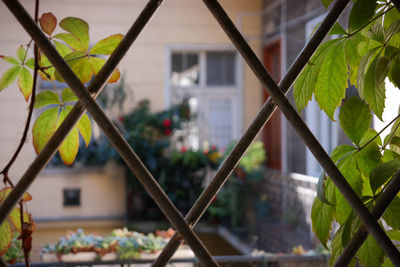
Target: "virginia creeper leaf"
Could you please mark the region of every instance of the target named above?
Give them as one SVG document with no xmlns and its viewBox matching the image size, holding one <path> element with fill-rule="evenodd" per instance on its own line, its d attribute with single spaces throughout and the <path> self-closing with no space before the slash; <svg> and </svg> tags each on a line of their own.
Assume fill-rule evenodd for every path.
<svg viewBox="0 0 400 267">
<path fill-rule="evenodd" d="M 333 238 L 331 246 L 332 248 L 332 252 L 329 263 L 329 266 L 332 266 L 336 261 L 341 254 L 343 250 L 342 233 L 343 235 L 344 225 L 342 225 L 337 232 L 336 232 L 334 237 Z M 355 259 L 353 258 L 348 266 L 354 266 L 355 264 Z"/>
<path fill-rule="evenodd" d="M 32 75 L 28 69 L 24 67 L 21 67 L 21 68 L 18 75 L 18 85 L 21 91 L 24 96 L 27 103 L 32 92 L 33 83 L 33 79 Z"/>
<path fill-rule="evenodd" d="M 343 130 L 350 139 L 352 141 L 358 146 L 361 139 L 367 130 L 368 130 L 372 120 L 372 115 L 367 105 L 360 98 L 356 97 L 351 97 L 345 101 L 340 110 L 339 119 Z"/>
<path fill-rule="evenodd" d="M 316 83 L 320 69 L 319 65 L 325 57 L 326 52 L 334 45 L 339 41 L 335 39 L 322 44 L 317 50 L 313 56 L 310 61 L 305 67 L 299 76 L 296 80 L 294 86 L 294 97 L 297 109 L 300 111 L 306 106 L 311 99 L 313 94 L 315 90 Z"/>
<path fill-rule="evenodd" d="M 82 59 L 77 60 L 75 64 L 72 65 L 72 69 L 77 76 L 83 84 L 89 82 L 92 77 L 93 73 L 90 59 L 86 58 L 82 58 Z"/>
<path fill-rule="evenodd" d="M 74 127 L 69 133 L 62 143 L 59 149 L 59 151 L 61 158 L 66 165 L 71 165 L 76 157 L 79 147 L 79 135 L 78 131 L 76 127 Z M 61 109 L 58 122 L 57 123 L 57 127 L 63 122 L 68 113 L 72 107 L 69 106 L 68 109 Z"/>
<path fill-rule="evenodd" d="M 57 123 L 59 110 L 59 107 L 55 107 L 44 111 L 37 119 L 34 124 L 32 132 L 33 138 L 33 143 L 35 150 L 37 154 L 39 153 L 56 130 Z"/>
<path fill-rule="evenodd" d="M 384 44 L 385 43 L 384 30 L 382 25 L 378 23 L 376 25 L 375 23 L 367 33 L 367 37 L 371 38 L 371 39 L 376 41 L 382 44 Z"/>
<path fill-rule="evenodd" d="M 347 65 L 345 60 L 343 42 L 340 42 L 332 46 L 326 54 L 324 59 L 319 66 L 320 68 L 315 90 L 315 98 L 322 110 L 324 110 L 329 117 L 334 121 L 334 113 L 336 109 L 340 104 L 345 95 L 345 91 L 347 87 Z"/>
<path fill-rule="evenodd" d="M 390 141 L 389 144 L 394 145 L 400 148 L 400 137 L 397 136 L 393 136 Z"/>
<path fill-rule="evenodd" d="M 370 178 L 370 182 L 371 188 L 374 194 L 384 183 L 386 183 L 400 168 L 400 161 L 398 160 L 392 160 L 392 161 L 380 163 L 371 171 Z"/>
<path fill-rule="evenodd" d="M 0 91 L 4 89 L 9 86 L 12 82 L 14 82 L 18 75 L 20 71 L 21 67 L 19 66 L 14 66 L 7 70 L 2 76 L 0 80 Z"/>
<path fill-rule="evenodd" d="M 101 40 L 92 47 L 90 51 L 90 54 L 96 54 L 111 55 L 112 51 L 113 52 L 120 42 L 122 40 L 123 36 L 122 34 L 114 34 L 116 35 L 112 35 L 106 38 Z"/>
<path fill-rule="evenodd" d="M 88 147 L 89 143 L 90 143 L 92 131 L 91 127 L 91 123 L 89 118 L 86 113 L 85 113 L 78 122 L 77 125 L 77 127 L 85 142 L 86 147 Z"/>
<path fill-rule="evenodd" d="M 389 43 L 390 40 L 395 34 L 399 33 L 400 29 L 400 20 L 396 20 L 398 21 L 393 22 L 389 27 L 387 31 L 384 32 L 384 41 L 385 43 Z"/>
<path fill-rule="evenodd" d="M 383 265 L 382 263 L 381 267 L 395 267 L 390 259 L 391 258 L 386 257 L 386 260 L 385 258 Z"/>
<path fill-rule="evenodd" d="M 375 80 L 378 85 L 383 83 L 389 71 L 390 62 L 389 58 L 385 57 L 381 57 L 377 58 L 375 73 Z"/>
<path fill-rule="evenodd" d="M 400 88 L 400 57 L 397 57 L 393 60 L 390 71 L 390 76 L 391 80 L 396 86 L 396 87 Z"/>
<path fill-rule="evenodd" d="M 396 21 L 400 19 L 400 15 L 399 11 L 395 8 L 393 8 L 387 12 L 384 17 L 384 27 L 387 31 L 389 29 L 390 25 L 391 25 Z M 394 46 L 395 47 L 399 47 L 400 43 L 400 35 L 395 34 L 391 39 L 389 43 L 389 44 Z"/>
<path fill-rule="evenodd" d="M 362 59 L 359 53 L 358 46 L 364 39 L 364 38 L 361 34 L 357 34 L 345 39 L 344 48 L 346 60 L 347 63 L 349 68 L 349 78 L 350 82 L 352 85 L 356 85 L 357 81 L 357 74 L 358 68 Z"/>
<path fill-rule="evenodd" d="M 7 196 L 9 195 L 12 190 L 12 188 L 10 187 L 5 187 L 0 190 L 0 202 L 4 201 Z M 26 202 L 32 200 L 32 196 L 29 193 L 25 192 L 22 198 L 22 200 Z"/>
<path fill-rule="evenodd" d="M 22 62 L 24 61 L 26 56 L 26 52 L 25 48 L 21 45 L 17 50 L 17 58 Z"/>
<path fill-rule="evenodd" d="M 18 207 L 14 207 L 14 208 L 10 213 L 8 217 L 8 219 L 17 231 L 21 233 L 21 223 L 20 208 Z M 24 211 L 23 213 L 24 221 L 25 222 L 29 222 L 29 215 L 28 213 Z"/>
<path fill-rule="evenodd" d="M 335 22 L 334 26 L 332 28 L 329 33 L 331 35 L 347 35 L 347 33 L 340 24 L 339 22 Z"/>
<path fill-rule="evenodd" d="M 78 99 L 75 95 L 70 88 L 65 88 L 64 90 L 63 88 L 62 95 L 62 101 L 65 103 L 69 102 L 78 101 Z"/>
<path fill-rule="evenodd" d="M 40 26 L 44 32 L 51 36 L 55 29 L 57 25 L 57 18 L 50 12 L 48 13 L 43 13 L 40 19 L 39 20 Z"/>
<path fill-rule="evenodd" d="M 400 222 L 399 218 L 400 210 L 400 199 L 397 195 L 390 204 L 388 208 L 386 210 L 382 217 L 389 226 L 396 230 L 400 230 Z"/>
<path fill-rule="evenodd" d="M 83 20 L 78 18 L 72 17 L 68 17 L 64 19 L 59 23 L 59 24 L 61 28 L 70 33 L 79 40 L 80 44 L 81 44 L 79 48 L 76 48 L 77 50 L 82 51 L 87 51 L 89 46 L 89 27 L 87 23 Z"/>
<path fill-rule="evenodd" d="M 72 49 L 62 43 L 58 42 L 54 40 L 53 39 L 54 44 L 56 48 L 56 49 L 62 57 L 64 57 L 74 51 L 70 50 Z"/>
<path fill-rule="evenodd" d="M 117 67 L 113 72 L 111 76 L 107 82 L 108 83 L 114 83 L 118 81 L 121 75 L 119 70 Z"/>
<path fill-rule="evenodd" d="M 83 46 L 78 38 L 70 34 L 66 33 L 58 33 L 60 34 L 56 34 L 53 38 L 59 39 L 63 41 L 69 46 L 73 49 L 79 51 L 85 51 L 85 49 L 81 47 L 83 47 Z"/>
<path fill-rule="evenodd" d="M 325 188 L 326 174 L 325 172 L 319 177 L 317 187 L 317 196 L 322 203 L 329 205 L 333 205 L 333 204 L 329 202 L 325 195 Z"/>
<path fill-rule="evenodd" d="M 400 241 L 400 232 L 395 230 L 390 230 L 386 232 L 387 236 L 392 240 L 396 241 Z"/>
<path fill-rule="evenodd" d="M 400 137 L 400 118 L 398 118 L 394 123 L 391 129 L 390 134 L 392 136 L 392 140 L 391 138 L 392 141 L 394 137 Z M 390 149 L 394 152 L 398 154 L 400 154 L 400 147 L 399 147 L 395 144 L 390 144 Z"/>
<path fill-rule="evenodd" d="M 357 254 L 358 254 L 362 266 L 369 267 L 373 267 L 380 266 L 383 261 L 384 253 L 383 251 L 372 235 L 368 235 L 367 239 L 364 242 L 360 248 Z"/>
<path fill-rule="evenodd" d="M 2 55 L 0 55 L 0 58 L 4 60 L 9 63 L 10 63 L 14 65 L 19 65 L 20 63 L 16 58 Z"/>
<path fill-rule="evenodd" d="M 4 221 L 0 226 L 0 256 L 4 254 L 7 251 L 11 244 L 12 238 L 12 232 L 10 224 L 6 221 Z"/>
<path fill-rule="evenodd" d="M 382 142 L 378 138 L 372 142 L 361 150 L 356 153 L 357 163 L 358 168 L 365 177 L 369 177 L 371 172 L 378 164 L 382 162 L 382 155 L 380 151 L 379 143 Z M 365 134 L 360 142 L 360 146 L 363 146 L 366 142 L 370 140 L 375 133 L 375 132 L 370 129 Z"/>
<path fill-rule="evenodd" d="M 363 26 L 367 24 L 370 19 L 372 18 L 375 13 L 375 9 L 377 5 L 376 1 L 366 0 L 357 0 L 359 1 L 355 2 L 352 8 L 351 12 L 349 16 L 348 28 L 350 33 L 352 33 L 359 29 Z"/>
<path fill-rule="evenodd" d="M 325 8 L 328 8 L 330 4 L 331 3 L 335 0 L 321 0 L 321 1 Z"/>
<path fill-rule="evenodd" d="M 25 66 L 26 66 L 31 69 L 33 70 L 34 68 L 34 60 L 35 62 L 34 58 L 29 58 L 29 59 L 25 61 Z"/>
<path fill-rule="evenodd" d="M 335 147 L 333 151 L 332 152 L 330 158 L 331 156 L 332 161 L 336 163 L 346 155 L 357 150 L 358 149 L 354 147 L 349 145 L 340 145 L 336 147 Z"/>
<path fill-rule="evenodd" d="M 317 236 L 323 245 L 326 247 L 326 242 L 327 242 L 329 238 L 329 234 L 333 220 L 333 207 L 330 205 L 325 204 L 321 202 L 319 198 L 315 198 L 311 211 L 312 227 Z"/>
<path fill-rule="evenodd" d="M 50 90 L 46 90 L 36 95 L 35 100 L 34 108 L 37 109 L 48 105 L 61 104 L 58 96 L 56 93 Z"/>
</svg>

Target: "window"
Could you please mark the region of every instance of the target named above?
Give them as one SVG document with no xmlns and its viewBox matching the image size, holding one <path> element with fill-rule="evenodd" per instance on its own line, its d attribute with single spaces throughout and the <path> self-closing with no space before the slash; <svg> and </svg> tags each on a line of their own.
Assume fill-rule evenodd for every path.
<svg viewBox="0 0 400 267">
<path fill-rule="evenodd" d="M 195 150 L 206 144 L 215 145 L 222 149 L 226 148 L 230 141 L 238 138 L 240 123 L 239 114 L 239 98 L 240 94 L 238 76 L 238 58 L 236 52 L 232 49 L 200 50 L 186 50 L 182 49 L 176 50 L 172 49 L 169 53 L 169 74 L 167 83 L 169 100 L 167 104 L 173 104 L 181 102 L 183 99 L 187 99 L 189 104 L 191 113 L 195 115 L 195 122 L 188 124 L 182 132 L 185 136 L 183 143 L 178 145 L 184 145 Z"/>
<path fill-rule="evenodd" d="M 64 189 L 63 192 L 63 204 L 65 207 L 80 206 L 80 189 Z"/>
</svg>

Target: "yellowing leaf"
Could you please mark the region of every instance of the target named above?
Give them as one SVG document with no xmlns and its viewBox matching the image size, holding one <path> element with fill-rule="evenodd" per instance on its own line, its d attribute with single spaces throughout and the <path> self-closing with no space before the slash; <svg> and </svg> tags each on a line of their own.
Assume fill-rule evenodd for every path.
<svg viewBox="0 0 400 267">
<path fill-rule="evenodd" d="M 91 66 L 91 64 L 90 59 L 86 58 L 82 58 L 82 59 L 77 60 L 75 64 L 73 64 L 72 69 L 73 71 L 77 76 L 83 84 L 84 84 L 90 81 L 92 77 L 93 73 Z"/>
<path fill-rule="evenodd" d="M 86 148 L 89 144 L 91 139 L 92 130 L 91 127 L 91 123 L 89 118 L 86 113 L 85 113 L 78 122 L 77 125 L 77 127 L 85 142 Z"/>
<path fill-rule="evenodd" d="M 4 221 L 0 226 L 0 256 L 4 254 L 7 251 L 11 244 L 12 238 L 12 232 L 10 224 L 6 221 Z"/>
<path fill-rule="evenodd" d="M 71 53 L 72 51 L 69 47 L 61 43 L 54 40 L 55 41 L 53 41 L 56 48 L 56 49 L 62 57 L 63 57 Z"/>
<path fill-rule="evenodd" d="M 76 50 L 83 51 L 87 51 L 89 46 L 89 27 L 87 23 L 83 20 L 78 18 L 72 17 L 68 17 L 64 19 L 63 19 L 59 24 L 61 28 L 72 34 L 72 35 L 78 39 L 81 44 L 81 46 Z"/>
<path fill-rule="evenodd" d="M 112 51 L 113 52 L 120 42 L 122 40 L 123 36 L 122 34 L 114 34 L 116 35 L 112 35 L 106 38 L 101 40 L 92 47 L 90 51 L 91 54 L 96 54 L 111 55 Z"/>
<path fill-rule="evenodd" d="M 116 68 L 107 82 L 108 83 L 116 83 L 119 79 L 121 75 L 119 70 L 120 69 Z"/>
<path fill-rule="evenodd" d="M 40 19 L 39 20 L 40 26 L 44 32 L 51 36 L 55 29 L 57 24 L 57 18 L 50 12 L 48 13 L 43 13 Z"/>
<path fill-rule="evenodd" d="M 2 76 L 0 80 L 0 91 L 4 89 L 9 86 L 12 82 L 14 82 L 18 75 L 20 71 L 21 67 L 19 66 L 14 66 L 7 70 Z"/>
<path fill-rule="evenodd" d="M 58 96 L 56 93 L 50 90 L 46 90 L 36 95 L 35 100 L 34 108 L 37 109 L 48 105 L 61 104 Z"/>
<path fill-rule="evenodd" d="M 21 91 L 24 96 L 27 103 L 32 92 L 33 83 L 33 79 L 32 75 L 28 69 L 24 67 L 22 67 L 19 72 L 18 77 L 18 85 Z"/>
<path fill-rule="evenodd" d="M 0 58 L 4 60 L 9 63 L 10 63 L 14 65 L 19 65 L 20 63 L 16 58 L 2 55 L 0 55 Z"/>
<path fill-rule="evenodd" d="M 26 55 L 26 51 L 22 45 L 17 49 L 17 57 L 22 63 L 25 59 Z"/>
<path fill-rule="evenodd" d="M 67 136 L 64 140 L 59 149 L 59 151 L 61 158 L 66 165 L 71 165 L 76 157 L 77 154 L 79 149 L 79 135 L 78 131 L 76 127 L 74 127 Z M 60 113 L 59 121 L 58 122 L 57 127 L 61 124 L 67 115 L 70 110 L 62 109 Z"/>
<path fill-rule="evenodd" d="M 49 109 L 45 111 L 38 117 L 33 126 L 32 134 L 33 136 L 33 143 L 36 153 L 39 153 L 53 134 L 56 129 L 58 117 L 59 107 L 55 107 Z"/>
<path fill-rule="evenodd" d="M 7 196 L 9 195 L 12 190 L 12 188 L 10 187 L 5 187 L 0 190 L 0 202 L 4 201 Z M 28 201 L 32 200 L 32 196 L 27 192 L 25 192 L 22 198 L 22 200 L 27 202 Z"/>
<path fill-rule="evenodd" d="M 81 51 L 85 51 L 79 39 L 73 35 L 72 34 L 64 33 L 58 33 L 60 34 L 56 34 L 53 38 L 62 40 L 63 41 L 69 46 L 73 49 L 76 50 Z"/>
<path fill-rule="evenodd" d="M 75 95 L 70 88 L 65 88 L 64 90 L 63 88 L 62 95 L 62 100 L 65 104 L 67 102 L 78 101 L 78 99 Z"/>
<path fill-rule="evenodd" d="M 25 61 L 25 66 L 26 66 L 31 69 L 33 70 L 34 68 L 34 58 L 29 58 L 29 59 Z"/>
</svg>

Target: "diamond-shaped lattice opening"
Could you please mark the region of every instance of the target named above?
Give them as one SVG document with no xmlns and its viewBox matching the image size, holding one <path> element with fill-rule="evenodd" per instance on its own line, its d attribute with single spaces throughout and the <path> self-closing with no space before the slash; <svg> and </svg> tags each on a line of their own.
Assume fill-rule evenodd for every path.
<svg viewBox="0 0 400 267">
<path fill-rule="evenodd" d="M 54 48 L 21 5 L 13 0 L 3 0 L 3 1 L 55 67 L 80 100 L 35 160 L 27 170 L 16 186 L 0 208 L 1 223 L 55 152 L 63 139 L 87 108 L 94 119 L 111 141 L 128 166 L 150 194 L 168 219 L 179 233 L 174 236 L 153 265 L 158 266 L 164 265 L 170 258 L 176 250 L 182 237 L 192 249 L 197 257 L 207 266 L 218 266 L 216 262 L 192 230 L 210 203 L 214 196 L 227 179 L 231 171 L 278 106 L 326 171 L 371 233 L 379 243 L 393 262 L 399 265 L 400 257 L 397 250 L 380 227 L 376 220 L 384 211 L 391 199 L 399 190 L 395 179 L 384 193 L 387 200 L 376 206 L 371 214 L 351 188 L 335 165 L 304 123 L 299 115 L 284 95 L 288 90 L 341 13 L 349 1 L 345 0 L 338 0 L 312 38 L 291 67 L 279 85 L 275 83 L 225 12 L 216 0 L 202 0 L 206 5 L 229 37 L 247 63 L 272 97 L 266 101 L 255 118 L 238 143 L 218 171 L 210 184 L 204 191 L 184 219 L 131 148 L 123 138 L 91 96 L 90 92 L 94 95 L 98 94 L 107 79 L 163 0 L 150 0 L 121 43 L 110 57 L 102 69 L 87 89 L 81 83 Z M 365 233 L 363 237 L 354 236 L 350 243 L 356 251 L 366 237 Z M 354 254 L 345 254 L 346 258 L 351 258 Z"/>
</svg>

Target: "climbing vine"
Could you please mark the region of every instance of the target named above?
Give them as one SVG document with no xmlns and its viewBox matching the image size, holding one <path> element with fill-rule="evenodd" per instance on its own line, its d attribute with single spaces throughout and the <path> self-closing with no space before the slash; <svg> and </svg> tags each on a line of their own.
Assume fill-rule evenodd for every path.
<svg viewBox="0 0 400 267">
<path fill-rule="evenodd" d="M 29 113 L 23 136 L 17 149 L 10 161 L 0 173 L 3 177 L 4 186 L 0 191 L 0 204 L 4 201 L 14 186 L 8 175 L 9 170 L 15 161 L 25 142 L 30 125 L 33 110 L 37 109 L 39 115 L 34 122 L 32 130 L 32 141 L 36 154 L 40 152 L 71 110 L 74 104 L 78 100 L 70 88 L 58 89 L 55 82 L 65 82 L 44 54 L 36 46 L 32 40 L 27 44 L 19 46 L 16 51 L 16 56 L 0 55 L 0 59 L 9 64 L 9 68 L 0 76 L 0 92 L 10 86 L 16 81 L 19 88 L 26 102 L 30 101 Z M 58 22 L 57 18 L 51 13 L 44 13 L 38 19 L 38 0 L 36 0 L 35 20 L 46 35 L 83 84 L 90 83 L 91 79 L 98 73 L 106 61 L 105 57 L 113 52 L 123 37 L 122 33 L 111 35 L 99 41 L 92 46 L 89 37 L 89 24 L 82 19 L 73 17 L 67 17 Z M 15 207 L 8 216 L 6 221 L 0 225 L 0 256 L 6 253 L 15 241 L 12 236 L 18 235 L 27 265 L 29 265 L 29 253 L 31 249 L 31 234 L 35 229 L 35 225 L 30 214 L 24 210 L 25 203 L 33 198 L 26 192 L 20 202 L 19 207 Z M 87 147 L 92 135 L 91 122 L 88 116 L 84 114 L 62 143 L 58 150 L 61 158 L 66 165 L 72 164 L 76 157 L 79 149 L 80 135 Z M 53 90 L 45 90 L 38 93 L 35 92 L 38 77 L 52 85 Z M 120 77 L 120 73 L 117 68 L 109 78 L 108 83 L 116 83 Z M 6 259 L 13 263 L 15 258 Z M 32 50 L 34 56 L 30 57 Z"/>
<path fill-rule="evenodd" d="M 342 129 L 351 141 L 353 145 L 340 145 L 333 150 L 331 157 L 355 192 L 370 210 L 374 205 L 376 200 L 396 173 L 400 170 L 400 114 L 393 118 L 385 128 L 392 127 L 388 136 L 382 136 L 382 131 L 378 133 L 370 127 L 374 113 L 381 121 L 385 106 L 386 84 L 388 80 L 398 88 L 400 87 L 400 15 L 397 9 L 388 1 L 359 0 L 354 3 L 348 19 L 347 31 L 337 22 L 329 34 L 340 38 L 331 39 L 320 46 L 295 82 L 294 95 L 296 106 L 300 112 L 314 96 L 321 109 L 333 120 L 335 112 L 340 106 L 338 118 Z M 317 196 L 312 207 L 312 227 L 323 246 L 330 246 L 332 252 L 331 265 L 335 262 L 351 238 L 362 224 L 340 192 L 334 185 L 330 178 L 323 174 L 320 178 Z M 363 266 L 394 266 L 370 234 L 357 253 L 357 258 Z M 380 221 L 391 240 L 399 241 L 400 233 L 400 224 L 398 216 L 400 209 L 400 198 L 397 194 Z M 357 88 L 357 96 L 345 97 L 349 89 L 349 84 Z M 339 223 L 340 227 L 336 233 L 331 233 L 333 222 Z M 323 4 L 328 7 L 332 0 L 322 0 Z M 353 258 L 352 265 L 356 264 Z M 333 238 L 329 241 L 332 234 Z"/>
</svg>

